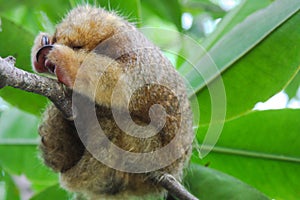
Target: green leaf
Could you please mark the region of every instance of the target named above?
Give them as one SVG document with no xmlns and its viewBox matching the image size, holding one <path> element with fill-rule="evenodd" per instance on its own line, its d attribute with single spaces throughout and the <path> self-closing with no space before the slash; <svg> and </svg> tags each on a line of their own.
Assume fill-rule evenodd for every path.
<svg viewBox="0 0 300 200">
<path fill-rule="evenodd" d="M 0 199 L 3 200 L 11 200 L 11 199 L 15 200 L 19 200 L 20 198 L 19 191 L 12 179 L 12 177 L 0 167 Z"/>
<path fill-rule="evenodd" d="M 227 33 L 240 23 L 244 21 L 247 17 L 256 12 L 266 7 L 274 1 L 272 0 L 250 0 L 252 1 L 243 0 L 236 8 L 231 11 L 223 18 L 218 26 L 217 30 L 212 33 L 205 41 L 204 39 L 203 45 L 207 50 L 209 49 L 217 42 Z"/>
<path fill-rule="evenodd" d="M 290 21 L 289 18 L 299 10 L 300 6 L 299 1 L 294 0 L 287 4 L 283 1 L 276 1 L 265 9 L 260 10 L 248 16 L 243 22 L 236 25 L 233 29 L 228 32 L 227 27 L 222 33 L 222 26 L 215 32 L 221 32 L 221 36 L 213 47 L 212 46 L 204 57 L 203 55 L 205 52 L 198 49 L 192 58 L 188 58 L 194 63 L 198 64 L 196 66 L 200 72 L 202 68 L 214 67 L 211 62 L 208 62 L 209 56 L 221 72 L 233 65 L 235 61 L 242 59 L 245 53 L 249 52 L 249 50 L 253 51 L 257 45 L 264 39 L 272 35 L 272 31 L 277 32 L 282 31 L 278 27 L 285 24 Z M 204 87 L 204 81 L 199 76 L 197 71 L 193 68 L 187 73 L 183 73 L 187 77 L 192 78 L 195 83 L 194 87 L 197 91 Z M 209 78 L 213 78 L 217 75 L 215 71 L 214 74 L 210 74 Z M 215 37 L 212 36 L 206 39 L 209 40 Z M 239 13 L 238 14 L 243 16 L 246 14 Z M 242 9 L 247 13 L 250 11 Z M 286 31 L 283 35 L 289 34 Z M 234 17 L 240 18 L 236 14 Z M 228 26 L 233 26 L 233 25 L 229 24 Z M 210 82 L 210 79 L 206 80 Z M 223 35 L 224 33 L 228 34 Z"/>
<path fill-rule="evenodd" d="M 37 145 L 38 143 L 37 125 L 40 119 L 36 117 L 27 113 L 22 112 L 15 108 L 10 108 L 1 113 L 0 120 L 0 164 L 9 174 L 13 174 L 18 175 L 25 174 L 28 179 L 31 180 L 35 189 L 38 190 L 42 189 L 57 182 L 57 176 L 44 166 L 42 162 L 38 157 Z"/>
<path fill-rule="evenodd" d="M 182 1 L 181 4 L 183 10 L 189 13 L 190 13 L 195 16 L 205 13 L 210 15 L 214 18 L 223 18 L 226 13 L 220 6 L 214 3 L 209 0 L 200 0 L 202 1 L 196 0 L 191 0 L 187 1 Z"/>
<path fill-rule="evenodd" d="M 51 186 L 40 192 L 30 199 L 31 200 L 56 200 L 54 199 L 61 200 L 65 200 L 70 199 L 69 195 L 66 191 L 59 187 L 59 185 L 53 185 L 55 186 Z"/>
<path fill-rule="evenodd" d="M 140 0 L 125 0 L 127 1 L 112 0 L 106 1 L 108 0 L 99 0 L 96 2 L 93 0 L 87 0 L 86 2 L 92 5 L 98 5 L 106 10 L 115 12 L 119 15 L 123 16 L 124 17 L 128 20 L 132 22 L 139 22 L 139 21 L 141 17 L 140 2 Z M 82 1 L 80 0 L 69 0 L 72 7 L 75 7 L 82 4 Z"/>
<path fill-rule="evenodd" d="M 40 159 L 38 159 L 38 154 L 36 145 L 32 144 L 28 144 L 24 143 L 19 145 L 7 144 L 0 144 L 0 165 L 10 174 L 14 174 L 18 175 L 25 174 L 27 178 L 31 181 L 35 189 L 39 190 L 54 184 L 58 181 L 57 175 L 52 172 L 47 168 L 45 167 Z"/>
<path fill-rule="evenodd" d="M 184 179 L 184 182 L 187 188 L 198 198 L 202 200 L 253 200 L 266 200 L 270 199 L 254 188 L 233 177 L 215 170 L 205 167 L 198 165 L 193 164 L 187 169 L 187 173 Z"/>
<path fill-rule="evenodd" d="M 180 31 L 182 30 L 181 21 L 181 17 L 182 13 L 180 4 L 179 4 L 178 0 L 161 1 L 159 0 L 141 0 L 141 2 L 142 8 L 147 9 L 154 13 L 161 18 L 161 19 L 166 20 L 176 25 L 177 29 Z M 143 21 L 145 17 L 142 13 L 142 15 Z"/>
<path fill-rule="evenodd" d="M 16 108 L 10 108 L 1 113 L 0 118 L 0 144 L 4 144 L 6 139 L 37 139 L 38 135 L 37 131 L 38 127 L 38 124 L 40 120 L 35 116 L 21 111 Z"/>
<path fill-rule="evenodd" d="M 25 91 L 9 87 L 5 87 L 0 90 L 0 96 L 12 105 L 18 108 L 35 115 L 40 116 L 42 111 L 46 106 L 48 102 L 48 100 L 44 97 L 37 94 L 26 92 Z"/>
<path fill-rule="evenodd" d="M 129 0 L 125 1 L 111 0 L 110 1 L 104 0 L 99 0 L 100 6 L 105 8 L 108 10 L 118 11 L 117 12 L 118 14 L 125 17 L 128 20 L 134 22 L 139 22 L 141 15 L 140 0 Z"/>
<path fill-rule="evenodd" d="M 33 35 L 21 27 L 17 25 L 13 22 L 5 18 L 2 18 L 2 32 L 0 32 L 0 41 L 6 41 L 1 43 L 0 53 L 1 57 L 5 57 L 11 55 L 16 58 L 16 66 L 28 71 L 32 71 L 31 68 L 30 56 L 31 46 L 33 42 Z M 7 87 L 0 90 L 0 96 L 7 101 L 13 105 L 28 112 L 39 115 L 42 108 L 44 108 L 47 102 L 46 98 L 39 95 L 34 94 L 19 90 Z"/>
<path fill-rule="evenodd" d="M 226 91 L 227 103 L 226 107 L 227 111 L 226 115 L 228 119 L 236 117 L 252 109 L 257 102 L 266 100 L 278 92 L 282 90 L 285 86 L 299 70 L 300 58 L 300 43 L 295 43 L 294 41 L 300 40 L 300 32 L 296 27 L 300 18 L 300 13 L 293 14 L 299 10 L 300 4 L 298 1 L 290 1 L 287 3 L 284 1 L 276 1 L 270 6 L 251 15 L 220 39 L 200 61 L 197 66 L 200 72 L 206 73 L 206 81 L 210 81 L 216 78 L 217 74 L 215 68 L 214 62 L 218 69 L 223 72 L 221 81 L 224 83 L 224 88 L 220 87 L 214 89 L 215 91 L 208 90 L 206 86 L 203 90 L 205 84 L 195 69 L 183 73 L 190 82 L 196 91 L 202 90 L 198 94 L 199 105 L 201 105 L 201 118 L 202 124 L 210 121 L 212 105 L 211 100 L 215 100 L 218 98 L 225 98 L 221 95 Z M 209 86 L 213 89 L 216 84 L 213 81 Z"/>
<path fill-rule="evenodd" d="M 197 159 L 197 157 L 193 157 L 193 162 L 207 164 L 211 167 L 234 176 L 247 183 L 254 186 L 258 189 L 274 199 L 290 199 L 288 200 L 298 199 L 300 195 L 299 189 L 300 183 L 298 179 L 300 172 L 300 153 L 299 149 L 300 143 L 300 124 L 299 122 L 300 110 L 291 110 L 288 109 L 284 110 L 255 111 L 234 120 L 229 121 L 225 123 L 222 133 L 217 143 L 213 148 L 212 152 L 202 160 Z M 202 143 L 204 135 L 208 127 L 203 125 L 198 131 L 197 136 L 199 143 Z M 283 185 L 283 183 L 288 183 L 288 186 Z M 204 146 L 203 148 L 211 148 Z"/>
<path fill-rule="evenodd" d="M 289 97 L 291 99 L 295 97 L 296 97 L 298 89 L 300 88 L 300 75 L 299 71 L 298 71 L 297 75 L 296 75 L 286 88 L 284 89 L 287 94 Z"/>
<path fill-rule="evenodd" d="M 2 32 L 0 32 L 0 36 L 1 44 L 0 53 L 1 57 L 6 57 L 10 55 L 14 56 L 16 59 L 16 65 L 23 69 L 28 71 L 32 71 L 31 68 L 31 64 L 30 57 L 31 47 L 33 43 L 34 37 L 33 35 L 22 27 L 16 24 L 10 20 L 3 17 L 1 18 L 2 24 Z"/>
<path fill-rule="evenodd" d="M 57 23 L 62 17 L 70 7 L 68 1 L 55 0 L 49 1 L 35 1 L 27 0 L 23 0 L 21 4 L 19 0 L 4 1 L 6 0 L 0 0 L 0 4 L 1 6 L 0 11 L 0 15 L 8 19 L 21 26 L 28 31 L 34 34 L 36 34 L 44 28 L 42 20 L 39 20 L 44 17 L 40 13 L 46 13 L 49 18 L 53 22 Z"/>
</svg>

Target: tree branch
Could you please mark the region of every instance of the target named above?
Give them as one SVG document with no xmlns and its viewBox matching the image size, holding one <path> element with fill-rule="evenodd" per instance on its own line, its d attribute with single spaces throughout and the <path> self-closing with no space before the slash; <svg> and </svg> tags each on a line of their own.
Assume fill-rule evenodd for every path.
<svg viewBox="0 0 300 200">
<path fill-rule="evenodd" d="M 73 120 L 74 118 L 72 114 L 72 98 L 71 91 L 62 84 L 53 79 L 45 77 L 30 73 L 15 67 L 15 58 L 11 56 L 4 59 L 0 57 L 0 89 L 6 86 L 10 86 L 16 88 L 26 91 L 35 93 L 46 97 L 50 99 L 56 106 L 65 116 L 68 120 Z M 151 176 L 152 181 L 156 182 L 164 188 L 171 194 L 181 200 L 196 200 L 198 199 L 191 194 L 170 174 L 161 174 L 163 175 Z"/>
<path fill-rule="evenodd" d="M 152 181 L 156 182 L 157 183 L 167 190 L 171 195 L 179 199 L 180 200 L 198 200 L 198 198 L 197 198 L 187 191 L 181 183 L 179 183 L 171 174 L 167 174 L 165 173 L 160 176 L 156 174 L 156 175 L 151 177 Z"/>
<path fill-rule="evenodd" d="M 73 119 L 72 112 L 72 98 L 70 90 L 68 89 L 62 84 L 53 79 L 41 76 L 27 72 L 18 68 L 14 67 L 15 61 L 15 57 L 10 56 L 4 59 L 0 58 L 0 89 L 6 86 L 10 86 L 16 88 L 29 92 L 32 92 L 46 97 L 50 99 L 56 106 L 65 116 L 67 119 L 71 120 Z"/>
</svg>

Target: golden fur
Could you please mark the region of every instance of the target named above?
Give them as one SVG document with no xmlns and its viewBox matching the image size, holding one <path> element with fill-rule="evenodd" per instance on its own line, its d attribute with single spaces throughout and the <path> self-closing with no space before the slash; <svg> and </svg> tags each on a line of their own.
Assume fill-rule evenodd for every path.
<svg viewBox="0 0 300 200">
<path fill-rule="evenodd" d="M 152 152 L 165 146 L 178 134 L 179 140 L 174 146 L 174 151 L 182 153 L 182 157 L 171 164 L 155 172 L 135 173 L 122 172 L 109 167 L 101 163 L 86 149 L 78 135 L 74 123 L 64 119 L 62 114 L 54 105 L 50 105 L 45 112 L 43 121 L 40 126 L 39 131 L 42 141 L 40 147 L 45 163 L 55 171 L 60 173 L 61 186 L 68 190 L 81 194 L 88 199 L 157 199 L 165 197 L 165 190 L 148 179 L 155 174 L 170 173 L 180 181 L 184 165 L 189 159 L 191 151 L 191 142 L 193 138 L 192 121 L 192 116 L 183 80 L 174 69 L 171 64 L 156 47 L 143 36 L 133 25 L 114 14 L 99 8 L 88 6 L 81 6 L 71 10 L 58 26 L 53 36 L 49 36 L 50 42 L 53 48 L 46 57 L 56 66 L 56 74 L 59 80 L 75 91 L 86 96 L 97 103 L 97 115 L 98 121 L 105 134 L 114 144 L 127 151 L 139 153 L 146 152 Z M 112 114 L 112 108 L 121 111 L 128 109 L 132 120 L 137 124 L 144 126 L 150 123 L 149 110 L 153 104 L 159 104 L 165 108 L 167 114 L 163 128 L 154 136 L 147 138 L 139 138 L 124 133 L 117 125 Z M 90 147 L 96 148 L 100 155 L 103 151 L 101 142 L 97 141 L 97 126 L 91 122 L 89 113 L 83 113 L 85 119 L 81 122 L 86 134 L 86 144 Z M 39 48 L 43 46 L 40 39 L 47 34 L 41 33 L 36 39 L 32 51 L 32 57 L 33 63 Z M 154 120 L 159 123 L 161 118 L 153 111 Z M 167 158 L 163 156 L 153 162 L 161 163 Z M 126 98 L 130 99 L 129 105 L 126 102 Z M 135 85 L 143 85 L 136 89 Z M 119 91 L 114 87 L 118 85 Z M 173 152 L 167 152 L 170 156 Z M 132 130 L 139 134 L 137 130 Z"/>
</svg>

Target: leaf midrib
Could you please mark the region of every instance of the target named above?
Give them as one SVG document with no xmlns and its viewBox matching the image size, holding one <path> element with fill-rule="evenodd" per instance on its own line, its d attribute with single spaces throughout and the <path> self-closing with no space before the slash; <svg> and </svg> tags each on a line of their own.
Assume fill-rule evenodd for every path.
<svg viewBox="0 0 300 200">
<path fill-rule="evenodd" d="M 245 150 L 236 148 L 231 148 L 227 147 L 217 146 L 212 147 L 211 145 L 201 145 L 201 150 L 208 150 L 212 149 L 211 152 L 219 153 L 223 154 L 232 155 L 236 155 L 240 156 L 257 158 L 262 159 L 266 159 L 280 161 L 291 162 L 300 163 L 300 158 L 291 156 L 282 155 L 267 153 L 256 151 Z"/>
<path fill-rule="evenodd" d="M 283 16 L 278 20 L 274 22 L 273 27 L 266 31 L 260 34 L 252 44 L 247 47 L 238 54 L 237 54 L 230 60 L 222 66 L 217 66 L 220 71 L 219 73 L 223 73 L 234 63 L 241 58 L 246 54 L 258 44 L 262 42 L 265 39 L 274 31 L 293 16 L 299 11 L 299 6 L 297 7 L 293 7 L 291 6 L 292 11 Z M 221 40 L 212 47 L 211 48 L 208 52 L 208 53 L 213 60 L 220 54 L 219 50 L 225 48 L 222 48 L 222 42 L 224 46 L 224 39 L 232 38 L 232 35 L 236 35 L 236 33 L 234 32 L 240 33 L 236 30 L 240 29 L 244 29 L 242 28 L 249 23 L 251 24 L 251 21 L 255 19 L 257 20 L 257 16 L 261 16 L 262 14 L 260 13 L 267 13 L 265 12 L 271 13 L 273 12 L 272 8 L 276 6 L 277 4 L 282 5 L 280 4 L 284 2 L 278 2 L 276 5 L 274 1 L 273 6 L 272 4 L 266 8 L 255 13 L 250 16 L 241 23 L 236 26 L 235 28 L 230 31 L 224 36 L 223 35 L 223 39 L 221 42 Z M 197 93 L 203 89 L 206 85 L 216 79 L 219 75 L 220 74 L 216 74 L 211 77 L 205 82 L 200 83 L 195 89 L 194 87 L 194 93 Z M 193 70 L 189 72 L 184 75 L 188 78 L 190 73 L 195 73 Z M 289 6 L 291 5 L 286 5 L 286 10 Z M 194 94 L 189 94 L 189 96 L 190 96 Z"/>
</svg>

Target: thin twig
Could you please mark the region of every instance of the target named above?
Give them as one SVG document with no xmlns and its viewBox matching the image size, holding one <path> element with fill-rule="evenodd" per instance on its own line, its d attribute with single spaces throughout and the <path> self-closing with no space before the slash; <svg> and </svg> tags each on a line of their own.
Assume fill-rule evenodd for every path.
<svg viewBox="0 0 300 200">
<path fill-rule="evenodd" d="M 49 78 L 30 73 L 15 67 L 15 57 L 10 56 L 4 59 L 0 58 L 0 89 L 6 86 L 10 86 L 16 88 L 26 91 L 35 93 L 46 97 L 50 99 L 56 106 L 68 119 L 73 120 L 72 109 L 72 97 L 70 94 L 71 92 L 64 87 L 63 84 L 58 83 L 56 80 Z M 176 197 L 181 200 L 196 200 L 198 199 L 191 194 L 170 174 L 164 174 L 160 175 L 153 176 L 152 180 L 160 185 L 168 191 L 172 195 Z"/>
</svg>

